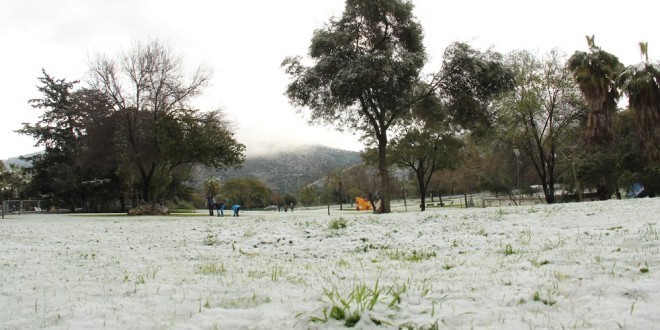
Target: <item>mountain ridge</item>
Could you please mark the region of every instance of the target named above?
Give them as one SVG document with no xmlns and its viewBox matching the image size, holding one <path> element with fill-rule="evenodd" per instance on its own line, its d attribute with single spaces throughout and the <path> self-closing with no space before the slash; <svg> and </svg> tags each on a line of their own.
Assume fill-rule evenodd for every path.
<svg viewBox="0 0 660 330">
<path fill-rule="evenodd" d="M 280 192 L 291 192 L 296 191 L 304 184 L 322 179 L 331 169 L 346 168 L 362 162 L 359 152 L 345 150 L 318 145 L 307 145 L 284 151 L 280 151 L 270 154 L 264 154 L 252 156 L 247 156 L 245 161 L 239 169 L 219 170 L 206 167 L 198 167 L 193 176 L 193 187 L 201 187 L 203 181 L 210 177 L 217 177 L 223 182 L 230 179 L 239 178 L 251 178 L 260 180 L 266 183 L 270 188 Z"/>
<path fill-rule="evenodd" d="M 197 189 L 202 187 L 203 181 L 210 177 L 218 177 L 222 182 L 237 178 L 251 178 L 260 180 L 267 184 L 270 188 L 279 192 L 297 192 L 302 185 L 322 179 L 332 169 L 346 168 L 362 162 L 359 152 L 346 150 L 319 145 L 304 145 L 283 150 L 279 149 L 272 153 L 262 153 L 255 155 L 247 155 L 246 159 L 240 168 L 234 169 L 220 170 L 203 166 L 197 166 L 193 171 L 190 183 L 193 188 Z M 16 164 L 23 167 L 29 167 L 30 163 L 19 158 L 37 154 L 32 154 L 8 158 L 2 162 L 6 164 Z"/>
</svg>

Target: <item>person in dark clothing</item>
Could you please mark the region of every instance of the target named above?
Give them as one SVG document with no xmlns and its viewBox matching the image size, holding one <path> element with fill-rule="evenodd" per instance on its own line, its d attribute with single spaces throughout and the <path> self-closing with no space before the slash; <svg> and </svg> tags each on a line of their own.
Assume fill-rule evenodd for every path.
<svg viewBox="0 0 660 330">
<path fill-rule="evenodd" d="M 209 212 L 209 213 L 212 217 L 214 214 L 214 207 L 216 203 L 214 198 L 213 196 L 209 194 L 207 197 L 207 205 Z"/>
</svg>

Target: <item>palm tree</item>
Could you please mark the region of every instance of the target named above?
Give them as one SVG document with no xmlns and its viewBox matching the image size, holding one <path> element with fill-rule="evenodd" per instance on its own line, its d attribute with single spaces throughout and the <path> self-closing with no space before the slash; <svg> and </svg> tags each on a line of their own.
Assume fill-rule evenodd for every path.
<svg viewBox="0 0 660 330">
<path fill-rule="evenodd" d="M 203 181 L 203 188 L 207 196 L 214 196 L 218 194 L 219 194 L 221 187 L 221 183 L 219 179 L 215 177 L 210 177 Z"/>
<path fill-rule="evenodd" d="M 617 79 L 617 84 L 624 93 L 628 96 L 629 102 L 629 107 L 635 114 L 637 124 L 643 143 L 644 148 L 647 152 L 649 157 L 655 165 L 660 165 L 660 63 L 650 63 L 648 57 L 648 43 L 640 42 L 640 50 L 643 58 L 643 62 L 626 67 Z"/>
<path fill-rule="evenodd" d="M 615 112 L 619 95 L 615 85 L 616 78 L 623 68 L 617 57 L 603 50 L 595 45 L 594 36 L 587 36 L 587 42 L 589 46 L 589 52 L 576 51 L 569 59 L 567 65 L 586 100 L 590 111 L 588 116 L 585 134 L 586 141 L 592 146 L 599 146 L 610 147 L 612 143 L 612 119 Z"/>
</svg>

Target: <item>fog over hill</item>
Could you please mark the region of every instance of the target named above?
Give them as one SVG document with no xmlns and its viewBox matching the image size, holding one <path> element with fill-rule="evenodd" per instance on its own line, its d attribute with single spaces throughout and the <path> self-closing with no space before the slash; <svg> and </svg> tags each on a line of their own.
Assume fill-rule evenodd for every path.
<svg viewBox="0 0 660 330">
<path fill-rule="evenodd" d="M 255 178 L 263 181 L 274 190 L 281 192 L 290 192 L 297 191 L 300 186 L 323 178 L 331 169 L 346 168 L 362 162 L 359 152 L 343 150 L 317 145 L 312 146 L 299 146 L 288 149 L 281 149 L 271 153 L 263 153 L 256 155 L 248 155 L 240 169 L 221 170 L 205 167 L 201 167 L 196 170 L 193 181 L 193 186 L 199 187 L 206 178 L 217 177 L 223 182 L 233 178 Z"/>
<path fill-rule="evenodd" d="M 201 187 L 204 180 L 210 177 L 218 177 L 222 182 L 234 178 L 254 178 L 265 182 L 270 188 L 280 192 L 294 192 L 304 184 L 316 181 L 323 178 L 331 169 L 346 168 L 362 162 L 359 152 L 344 150 L 318 145 L 305 145 L 286 148 L 273 148 L 271 153 L 261 152 L 247 155 L 246 160 L 239 169 L 219 170 L 208 167 L 197 167 L 194 171 L 191 185 L 196 188 Z M 2 161 L 6 164 L 16 164 L 23 167 L 29 167 L 30 163 L 22 160 L 18 157 L 13 157 Z M 25 157 L 35 154 L 20 156 Z"/>
</svg>

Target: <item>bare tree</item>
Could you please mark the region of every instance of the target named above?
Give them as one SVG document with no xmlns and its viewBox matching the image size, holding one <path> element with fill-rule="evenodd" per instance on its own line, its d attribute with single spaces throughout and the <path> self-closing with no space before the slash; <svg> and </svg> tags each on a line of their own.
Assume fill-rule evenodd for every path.
<svg viewBox="0 0 660 330">
<path fill-rule="evenodd" d="M 109 96 L 115 110 L 119 112 L 122 121 L 119 139 L 121 148 L 126 160 L 133 164 L 141 179 L 143 200 L 151 200 L 156 197 L 151 190 L 159 188 L 156 182 L 167 183 L 166 177 L 155 177 L 169 175 L 170 167 L 164 150 L 169 142 L 165 131 L 169 119 L 190 114 L 189 100 L 199 95 L 210 79 L 210 71 L 200 66 L 194 70 L 188 79 L 184 79 L 183 57 L 175 55 L 170 47 L 157 40 L 148 42 L 136 42 L 130 50 L 123 52 L 115 59 L 102 55 L 96 57 L 91 66 L 92 85 Z"/>
<path fill-rule="evenodd" d="M 566 69 L 561 55 L 556 51 L 552 51 L 540 59 L 530 53 L 523 51 L 510 54 L 510 64 L 516 74 L 516 89 L 505 96 L 498 106 L 500 110 L 500 136 L 514 148 L 518 149 L 532 164 L 540 180 L 547 203 L 555 203 L 555 184 L 557 177 L 561 174 L 557 156 L 567 142 L 567 132 L 572 128 L 579 126 L 581 117 L 586 113 L 586 109 L 576 85 L 572 81 L 571 72 Z"/>
</svg>

